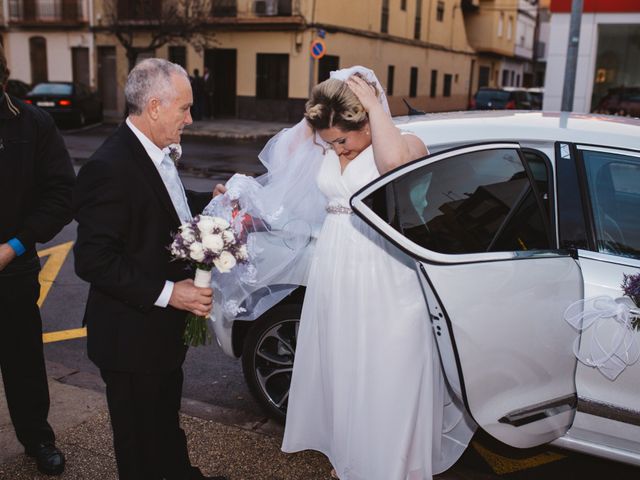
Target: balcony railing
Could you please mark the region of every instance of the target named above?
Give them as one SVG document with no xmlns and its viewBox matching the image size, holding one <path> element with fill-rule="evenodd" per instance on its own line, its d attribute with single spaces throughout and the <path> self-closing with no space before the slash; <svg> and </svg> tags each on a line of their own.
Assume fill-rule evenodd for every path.
<svg viewBox="0 0 640 480">
<path fill-rule="evenodd" d="M 211 0 L 212 4 L 211 14 L 215 17 L 233 17 L 237 16 L 237 0 Z"/>
<path fill-rule="evenodd" d="M 9 22 L 32 23 L 79 23 L 87 21 L 84 9 L 84 2 L 81 0 L 9 0 Z"/>
</svg>

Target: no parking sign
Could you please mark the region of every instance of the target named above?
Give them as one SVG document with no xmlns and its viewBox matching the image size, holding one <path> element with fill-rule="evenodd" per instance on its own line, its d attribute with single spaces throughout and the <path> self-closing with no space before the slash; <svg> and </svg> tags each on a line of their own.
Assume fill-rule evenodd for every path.
<svg viewBox="0 0 640 480">
<path fill-rule="evenodd" d="M 314 59 L 319 59 L 323 57 L 326 53 L 326 46 L 323 40 L 318 38 L 312 41 L 310 49 L 311 55 Z"/>
</svg>

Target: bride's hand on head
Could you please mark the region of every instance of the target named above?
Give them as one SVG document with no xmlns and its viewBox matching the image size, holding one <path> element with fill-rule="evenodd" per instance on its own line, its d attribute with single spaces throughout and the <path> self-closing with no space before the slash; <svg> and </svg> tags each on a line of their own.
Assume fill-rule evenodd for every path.
<svg viewBox="0 0 640 480">
<path fill-rule="evenodd" d="M 215 198 L 217 196 L 226 193 L 227 189 L 225 185 L 221 184 L 217 184 L 214 188 L 212 196 Z"/>
<path fill-rule="evenodd" d="M 349 87 L 358 98 L 367 112 L 371 111 L 377 107 L 381 107 L 380 99 L 378 99 L 375 87 L 370 84 L 360 77 L 353 74 L 346 82 Z"/>
</svg>

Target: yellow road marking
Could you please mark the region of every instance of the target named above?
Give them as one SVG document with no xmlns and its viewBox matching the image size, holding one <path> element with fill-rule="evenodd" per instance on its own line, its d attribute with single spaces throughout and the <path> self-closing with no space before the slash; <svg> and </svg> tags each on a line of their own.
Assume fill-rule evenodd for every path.
<svg viewBox="0 0 640 480">
<path fill-rule="evenodd" d="M 67 340 L 78 338 L 86 337 L 86 327 L 82 328 L 72 329 L 67 330 L 45 333 L 43 335 L 43 343 L 49 343 Z"/>
<path fill-rule="evenodd" d="M 472 446 L 484 459 L 498 475 L 502 475 L 532 468 L 563 459 L 566 456 L 552 452 L 545 452 L 531 457 L 518 459 L 503 456 L 491 451 L 483 446 L 477 441 L 473 441 Z"/>
<path fill-rule="evenodd" d="M 62 244 L 39 251 L 38 254 L 39 258 L 48 257 L 41 270 L 39 276 L 41 291 L 37 306 L 41 307 L 45 300 L 50 290 L 52 285 L 60 271 L 63 264 L 67 257 L 69 252 L 73 246 L 73 240 Z M 86 328 L 79 328 L 46 333 L 43 333 L 43 342 L 48 343 L 78 338 L 86 336 Z"/>
<path fill-rule="evenodd" d="M 49 257 L 40 272 L 39 279 L 41 286 L 41 291 L 37 306 L 41 307 L 45 300 L 53 283 L 59 272 L 69 252 L 73 246 L 73 240 L 62 244 L 39 251 L 38 254 L 39 258 L 45 257 Z"/>
</svg>

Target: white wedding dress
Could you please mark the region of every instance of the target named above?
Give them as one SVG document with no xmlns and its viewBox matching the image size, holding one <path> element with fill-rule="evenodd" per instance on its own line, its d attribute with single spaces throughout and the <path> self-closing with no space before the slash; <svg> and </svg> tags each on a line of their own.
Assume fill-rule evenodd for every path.
<svg viewBox="0 0 640 480">
<path fill-rule="evenodd" d="M 330 208 L 316 244 L 308 282 L 299 331 L 282 450 L 288 452 L 311 449 L 323 452 L 330 460 L 341 480 L 423 480 L 449 468 L 464 451 L 475 429 L 475 423 L 450 399 L 444 380 L 423 293 L 410 259 L 387 242 L 356 216 L 343 209 Z M 318 185 L 327 198 L 329 207 L 348 207 L 350 195 L 379 176 L 371 146 L 346 165 L 343 173 L 336 152 L 328 151 L 323 160 L 317 179 Z"/>
</svg>

